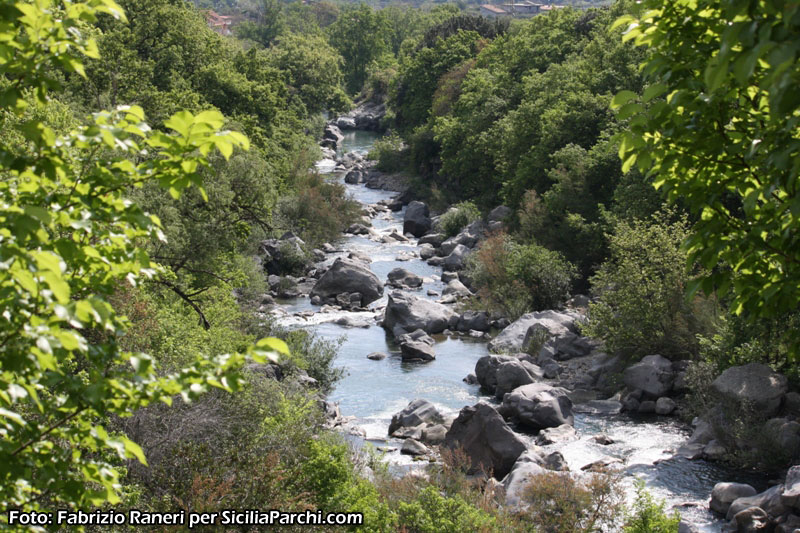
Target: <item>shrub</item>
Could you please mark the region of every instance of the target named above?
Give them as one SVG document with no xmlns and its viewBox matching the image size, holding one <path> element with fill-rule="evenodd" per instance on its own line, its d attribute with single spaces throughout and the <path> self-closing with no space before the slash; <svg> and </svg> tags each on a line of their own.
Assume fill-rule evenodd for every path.
<svg viewBox="0 0 800 533">
<path fill-rule="evenodd" d="M 510 318 L 516 318 L 528 311 L 537 311 L 559 307 L 568 298 L 572 280 L 575 276 L 575 268 L 558 253 L 534 244 L 523 245 L 515 242 L 505 234 L 498 234 L 487 239 L 468 261 L 468 274 L 471 278 L 481 301 L 491 309 L 501 311 Z"/>
<path fill-rule="evenodd" d="M 457 235 L 465 226 L 481 218 L 481 213 L 473 202 L 468 201 L 457 204 L 447 211 L 439 218 L 438 227 L 439 231 L 450 237 Z"/>
<path fill-rule="evenodd" d="M 385 172 L 394 172 L 404 170 L 408 165 L 408 151 L 405 144 L 398 134 L 393 132 L 375 141 L 372 150 L 368 153 L 368 158 L 377 161 L 377 169 Z"/>
<path fill-rule="evenodd" d="M 685 293 L 690 277 L 686 267 L 687 255 L 681 245 L 688 234 L 688 223 L 683 216 L 671 222 L 672 212 L 661 212 L 646 220 L 617 222 L 610 238 L 610 256 L 591 280 L 597 301 L 589 307 L 589 320 L 584 330 L 586 334 L 603 339 L 609 351 L 634 359 L 648 354 L 659 353 L 669 357 L 684 357 L 696 354 L 698 349 L 697 334 L 713 329 L 713 301 L 699 297 L 687 302 Z"/>
<path fill-rule="evenodd" d="M 404 530 L 419 533 L 462 533 L 467 531 L 474 532 L 489 532 L 500 531 L 496 526 L 496 520 L 491 514 L 476 508 L 472 506 L 459 496 L 442 496 L 435 486 L 428 486 L 420 492 L 412 502 L 399 502 L 398 509 L 398 518 L 399 526 Z"/>
<path fill-rule="evenodd" d="M 527 510 L 523 514 L 526 519 L 533 523 L 537 532 L 544 533 L 585 533 L 603 530 L 615 525 L 624 507 L 624 496 L 620 486 L 620 479 L 617 474 L 604 472 L 596 473 L 584 480 L 577 480 L 568 474 L 556 472 L 548 472 L 534 477 L 523 493 L 523 501 L 527 506 Z"/>
<path fill-rule="evenodd" d="M 636 499 L 633 506 L 633 512 L 627 515 L 623 533 L 677 533 L 680 521 L 680 515 L 675 511 L 671 516 L 666 514 L 664 502 L 656 501 L 646 489 L 643 481 L 637 479 L 636 486 Z"/>
</svg>

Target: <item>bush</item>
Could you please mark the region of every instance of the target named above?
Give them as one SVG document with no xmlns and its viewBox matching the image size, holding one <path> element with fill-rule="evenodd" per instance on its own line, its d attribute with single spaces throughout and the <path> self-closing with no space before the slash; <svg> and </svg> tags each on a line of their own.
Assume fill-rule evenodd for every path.
<svg viewBox="0 0 800 533">
<path fill-rule="evenodd" d="M 477 532 L 499 532 L 495 518 L 491 514 L 474 507 L 459 496 L 444 497 L 434 486 L 428 486 L 420 492 L 412 502 L 399 502 L 398 509 L 398 518 L 399 526 L 404 530 L 419 533 L 450 533 Z"/>
<path fill-rule="evenodd" d="M 523 493 L 523 501 L 527 506 L 527 511 L 521 514 L 535 526 L 535 531 L 543 533 L 586 533 L 605 530 L 615 525 L 623 509 L 624 496 L 619 484 L 619 476 L 612 473 L 596 473 L 584 480 L 577 480 L 568 474 L 557 472 L 547 472 L 534 477 Z"/>
<path fill-rule="evenodd" d="M 589 322 L 584 329 L 585 334 L 605 340 L 608 350 L 631 359 L 636 359 L 647 354 L 658 353 L 674 358 L 696 355 L 698 349 L 697 334 L 713 330 L 714 302 L 699 296 L 690 302 L 684 296 L 690 277 L 686 269 L 687 256 L 682 244 L 688 234 L 688 222 L 682 217 L 670 222 L 671 212 L 661 212 L 646 220 L 617 222 L 610 238 L 610 256 L 591 280 L 597 301 L 589 306 Z"/>
<path fill-rule="evenodd" d="M 468 261 L 468 274 L 472 279 L 480 300 L 492 310 L 500 311 L 510 318 L 517 318 L 526 312 L 557 308 L 568 298 L 572 280 L 575 278 L 575 268 L 558 253 L 534 244 L 523 245 L 515 242 L 505 234 L 498 234 L 487 239 Z"/>
<path fill-rule="evenodd" d="M 651 494 L 645 488 L 644 481 L 636 480 L 636 499 L 633 506 L 633 512 L 628 514 L 623 531 L 623 533 L 677 533 L 680 521 L 680 515 L 676 512 L 671 515 L 666 515 L 664 503 L 655 501 Z"/>
<path fill-rule="evenodd" d="M 438 226 L 438 230 L 449 237 L 455 236 L 467 225 L 481 218 L 481 214 L 476 205 L 470 201 L 467 201 L 457 204 L 443 214 L 439 219 Z"/>
<path fill-rule="evenodd" d="M 385 172 L 395 172 L 403 170 L 408 166 L 408 151 L 406 146 L 398 134 L 393 132 L 376 140 L 373 145 L 373 147 L 368 154 L 368 158 L 377 161 L 377 169 Z"/>
</svg>

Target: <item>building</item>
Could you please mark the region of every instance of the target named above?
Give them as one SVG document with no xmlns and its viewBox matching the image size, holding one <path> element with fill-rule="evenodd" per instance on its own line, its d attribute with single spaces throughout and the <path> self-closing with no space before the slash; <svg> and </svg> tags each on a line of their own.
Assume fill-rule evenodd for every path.
<svg viewBox="0 0 800 533">
<path fill-rule="evenodd" d="M 480 14 L 488 18 L 494 18 L 508 16 L 512 15 L 499 6 L 489 4 L 485 4 L 480 6 Z"/>
<path fill-rule="evenodd" d="M 231 35 L 232 31 L 231 32 L 232 18 L 234 17 L 220 15 L 212 10 L 210 10 L 205 12 L 206 19 L 209 27 L 219 34 L 222 35 Z"/>
<path fill-rule="evenodd" d="M 515 17 L 528 17 L 533 16 L 539 13 L 542 6 L 541 4 L 535 3 L 528 0 L 524 0 L 519 2 L 513 2 L 501 5 L 503 10 Z"/>
</svg>

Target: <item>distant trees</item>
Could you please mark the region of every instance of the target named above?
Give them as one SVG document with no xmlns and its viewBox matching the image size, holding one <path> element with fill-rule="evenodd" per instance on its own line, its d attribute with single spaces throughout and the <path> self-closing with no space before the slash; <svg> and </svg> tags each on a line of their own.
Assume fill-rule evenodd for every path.
<svg viewBox="0 0 800 533">
<path fill-rule="evenodd" d="M 351 94 L 357 93 L 362 87 L 367 77 L 368 70 L 371 64 L 390 49 L 388 40 L 390 29 L 384 17 L 365 4 L 360 4 L 356 6 L 347 6 L 341 10 L 338 19 L 327 28 L 331 44 L 343 56 L 345 63 L 345 80 L 347 91 Z"/>
</svg>

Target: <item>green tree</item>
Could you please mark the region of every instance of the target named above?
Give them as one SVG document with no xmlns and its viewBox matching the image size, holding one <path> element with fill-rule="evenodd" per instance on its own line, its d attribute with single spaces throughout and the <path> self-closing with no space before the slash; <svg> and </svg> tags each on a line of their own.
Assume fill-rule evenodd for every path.
<svg viewBox="0 0 800 533">
<path fill-rule="evenodd" d="M 337 20 L 327 28 L 331 44 L 337 49 L 344 59 L 346 88 L 351 95 L 360 91 L 366 79 L 370 64 L 389 50 L 388 41 L 390 37 L 390 30 L 383 16 L 364 3 L 357 6 L 348 6 L 342 9 Z"/>
<path fill-rule="evenodd" d="M 707 272 L 690 289 L 730 294 L 732 311 L 750 317 L 774 317 L 797 308 L 800 296 L 800 92 L 796 91 L 800 77 L 800 4 L 772 2 L 705 0 L 665 4 L 655 0 L 646 0 L 639 15 L 620 18 L 616 24 L 627 28 L 623 38 L 645 48 L 644 73 L 649 85 L 640 96 L 626 90 L 617 94 L 613 102 L 621 119 L 629 119 L 630 131 L 622 136 L 620 152 L 625 170 L 635 165 L 651 174 L 656 186 L 664 190 L 669 200 L 686 206 L 697 219 L 687 241 L 690 260 L 706 266 Z M 791 342 L 794 357 L 800 349 L 800 334 Z"/>
<path fill-rule="evenodd" d="M 18 115 L 7 117 L 3 130 L 15 127 L 27 138 L 26 152 L 20 153 L 5 135 L 0 139 L 0 307 L 3 317 L 0 327 L 0 506 L 32 509 L 50 505 L 84 507 L 119 501 L 119 464 L 128 459 L 146 460 L 139 446 L 125 436 L 111 433 L 103 426 L 110 416 L 126 417 L 139 408 L 155 402 L 169 403 L 178 394 L 188 401 L 212 387 L 230 390 L 240 382 L 235 371 L 245 357 L 236 353 L 211 359 L 198 357 L 189 365 L 167 375 L 157 375 L 154 362 L 147 354 L 125 352 L 118 342 L 131 323 L 113 310 L 108 300 L 120 286 L 138 284 L 161 271 L 139 244 L 146 238 L 163 238 L 159 221 L 126 198 L 127 190 L 155 180 L 176 198 L 189 186 L 202 186 L 199 169 L 207 165 L 207 157 L 215 148 L 228 158 L 236 148 L 248 148 L 245 136 L 221 130 L 223 118 L 218 112 L 178 113 L 165 122 L 165 131 L 154 131 L 146 125 L 141 107 L 129 107 L 93 115 L 86 125 L 60 137 L 40 119 L 21 120 L 25 108 L 45 105 L 50 91 L 59 88 L 57 71 L 84 72 L 82 56 L 97 57 L 97 45 L 87 34 L 87 25 L 103 13 L 124 20 L 123 10 L 112 0 L 89 0 L 85 2 L 23 1 L 3 0 L 0 47 L 0 72 L 3 76 L 0 102 Z M 261 361 L 287 350 L 283 342 L 266 338 L 246 352 Z"/>
</svg>

